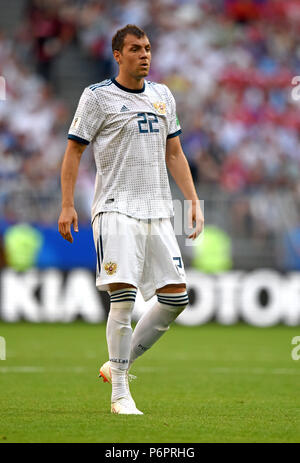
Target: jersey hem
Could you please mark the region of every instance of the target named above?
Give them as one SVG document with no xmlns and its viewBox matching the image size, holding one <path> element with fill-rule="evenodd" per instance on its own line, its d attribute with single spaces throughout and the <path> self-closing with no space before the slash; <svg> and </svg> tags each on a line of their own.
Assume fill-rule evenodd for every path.
<svg viewBox="0 0 300 463">
<path fill-rule="evenodd" d="M 121 214 L 126 215 L 133 218 L 137 220 L 141 219 L 142 220 L 155 219 L 155 220 L 168 218 L 171 219 L 176 214 L 172 213 L 172 215 L 166 215 L 162 216 L 162 215 L 154 217 L 138 217 L 133 215 L 126 212 L 121 211 L 117 210 L 113 209 L 115 210 L 99 210 L 96 212 L 92 214 L 91 221 L 91 226 L 99 213 L 113 212 L 117 212 Z"/>
<path fill-rule="evenodd" d="M 96 287 L 98 290 L 99 291 L 109 291 L 109 289 L 108 285 L 112 283 L 124 283 L 132 285 L 138 288 L 138 285 L 136 281 L 130 280 L 129 279 L 120 277 L 116 278 L 109 278 L 101 281 L 101 276 L 96 279 Z"/>
<path fill-rule="evenodd" d="M 78 142 L 82 144 L 88 145 L 90 142 L 82 138 L 72 134 L 68 134 L 68 139 L 70 139 Z"/>
<path fill-rule="evenodd" d="M 175 137 L 182 133 L 182 130 L 180 129 L 174 133 L 168 135 L 167 138 L 168 139 Z"/>
</svg>

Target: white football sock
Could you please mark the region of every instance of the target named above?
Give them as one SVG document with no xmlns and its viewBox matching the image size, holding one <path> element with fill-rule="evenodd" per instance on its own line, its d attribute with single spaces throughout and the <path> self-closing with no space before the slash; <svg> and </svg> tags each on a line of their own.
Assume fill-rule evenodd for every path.
<svg viewBox="0 0 300 463">
<path fill-rule="evenodd" d="M 108 348 L 112 380 L 112 396 L 111 401 L 114 402 L 118 399 L 128 395 L 128 390 L 126 386 L 126 374 L 129 364 L 130 349 L 132 334 L 131 321 L 131 317 L 136 295 L 136 288 L 126 288 L 110 292 L 110 310 L 106 327 L 106 333 Z"/>
<path fill-rule="evenodd" d="M 147 312 L 146 311 L 138 322 L 132 335 L 130 357 L 129 368 L 133 362 L 147 350 L 168 330 L 170 325 L 185 308 L 188 303 L 188 296 L 186 291 L 179 293 L 158 293 L 157 296 L 158 300 Z"/>
</svg>

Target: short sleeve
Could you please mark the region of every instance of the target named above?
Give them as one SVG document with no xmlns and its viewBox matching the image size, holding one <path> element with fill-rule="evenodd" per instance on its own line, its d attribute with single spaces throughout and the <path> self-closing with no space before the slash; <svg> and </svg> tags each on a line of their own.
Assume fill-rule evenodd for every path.
<svg viewBox="0 0 300 463">
<path fill-rule="evenodd" d="M 172 138 L 179 135 L 181 132 L 182 134 L 181 128 L 176 112 L 176 103 L 174 97 L 169 89 L 168 90 L 168 94 L 170 109 L 168 120 L 168 133 L 167 138 Z"/>
<path fill-rule="evenodd" d="M 68 134 L 68 139 L 71 139 L 87 145 L 91 142 L 101 126 L 103 119 L 103 114 L 99 103 L 93 91 L 86 87 L 82 94 L 72 122 Z"/>
</svg>

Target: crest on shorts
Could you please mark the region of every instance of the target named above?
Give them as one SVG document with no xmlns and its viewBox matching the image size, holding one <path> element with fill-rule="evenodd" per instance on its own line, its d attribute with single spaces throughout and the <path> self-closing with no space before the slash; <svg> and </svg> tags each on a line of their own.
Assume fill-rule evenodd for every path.
<svg viewBox="0 0 300 463">
<path fill-rule="evenodd" d="M 110 275 L 114 274 L 116 272 L 117 268 L 117 264 L 113 262 L 107 262 L 104 266 L 104 268 L 107 274 Z"/>
<path fill-rule="evenodd" d="M 161 114 L 166 114 L 166 104 L 163 102 L 157 102 L 153 103 L 153 105 L 157 111 Z"/>
</svg>

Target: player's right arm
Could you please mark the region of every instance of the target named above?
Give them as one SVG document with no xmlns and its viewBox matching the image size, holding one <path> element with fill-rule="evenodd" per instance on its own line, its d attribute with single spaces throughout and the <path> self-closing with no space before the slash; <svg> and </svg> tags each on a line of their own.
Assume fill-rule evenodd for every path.
<svg viewBox="0 0 300 463">
<path fill-rule="evenodd" d="M 99 129 L 103 119 L 103 114 L 94 92 L 89 88 L 85 88 L 82 94 L 73 120 L 68 133 L 68 144 L 65 153 L 62 165 L 61 172 L 62 208 L 58 223 L 58 229 L 63 238 L 72 243 L 73 239 L 71 232 L 71 225 L 73 224 L 74 231 L 78 233 L 78 220 L 77 213 L 74 207 L 74 192 L 81 156 L 86 147 L 93 139 Z"/>
<path fill-rule="evenodd" d="M 58 229 L 63 238 L 72 243 L 73 239 L 71 231 L 71 225 L 73 224 L 74 231 L 78 233 L 78 217 L 74 205 L 74 192 L 81 156 L 87 145 L 79 143 L 76 141 L 69 139 L 63 160 L 61 172 L 62 209 L 58 222 Z"/>
</svg>

